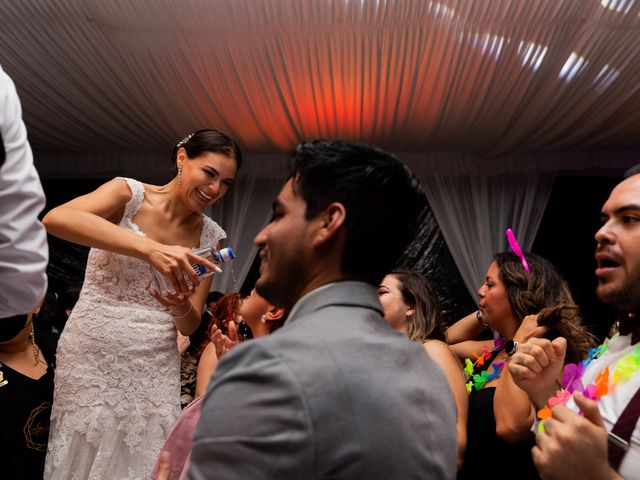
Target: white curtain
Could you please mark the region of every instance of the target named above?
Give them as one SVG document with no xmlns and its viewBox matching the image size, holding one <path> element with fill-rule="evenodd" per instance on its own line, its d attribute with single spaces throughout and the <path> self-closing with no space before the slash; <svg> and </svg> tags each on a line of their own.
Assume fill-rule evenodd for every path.
<svg viewBox="0 0 640 480">
<path fill-rule="evenodd" d="M 219 206 L 212 207 L 209 215 L 223 227 L 227 234 L 227 239 L 223 242 L 224 246 L 231 246 L 238 257 L 233 262 L 222 265 L 223 272 L 215 276 L 212 289 L 224 292 L 236 291 L 241 287 L 255 257 L 257 250 L 253 242 L 256 235 L 260 230 L 270 219 L 272 203 L 276 197 L 282 185 L 282 180 L 271 176 L 260 176 L 255 173 L 240 174 L 231 189 L 223 199 Z"/>
<path fill-rule="evenodd" d="M 423 176 L 428 199 L 443 235 L 468 290 L 474 299 L 494 254 L 506 250 L 508 246 L 505 235 L 506 228 L 512 228 L 523 250 L 529 250 L 533 243 L 553 185 L 554 175 L 538 173 L 503 173 L 495 175 L 485 176 L 453 175 Z"/>
</svg>

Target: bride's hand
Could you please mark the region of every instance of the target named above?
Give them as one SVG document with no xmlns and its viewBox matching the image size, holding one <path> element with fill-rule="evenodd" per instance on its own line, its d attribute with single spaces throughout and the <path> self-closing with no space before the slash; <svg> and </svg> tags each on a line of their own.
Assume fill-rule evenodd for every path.
<svg viewBox="0 0 640 480">
<path fill-rule="evenodd" d="M 172 292 L 164 292 L 164 294 L 160 292 L 154 288 L 150 288 L 148 291 L 159 303 L 166 307 L 178 306 L 178 305 L 190 303 L 189 297 L 196 291 L 193 289 L 186 294 L 181 294 L 183 293 L 176 294 Z M 187 309 L 188 305 L 183 308 L 176 308 L 176 310 L 180 310 L 181 312 Z"/>
<path fill-rule="evenodd" d="M 157 243 L 150 250 L 147 256 L 147 262 L 170 281 L 176 294 L 190 295 L 199 284 L 200 280 L 192 264 L 198 264 L 203 265 L 206 269 L 219 272 L 219 267 L 206 259 L 195 254 L 188 248 L 180 246 L 173 246 Z"/>
</svg>

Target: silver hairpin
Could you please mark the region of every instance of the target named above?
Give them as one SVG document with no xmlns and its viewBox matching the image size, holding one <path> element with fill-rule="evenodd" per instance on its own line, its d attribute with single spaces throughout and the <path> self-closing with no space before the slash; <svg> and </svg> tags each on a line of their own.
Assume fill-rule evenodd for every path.
<svg viewBox="0 0 640 480">
<path fill-rule="evenodd" d="M 184 145 L 193 137 L 195 132 L 194 132 L 190 134 L 189 135 L 179 142 L 178 142 L 177 146 L 178 148 L 183 146 Z"/>
</svg>

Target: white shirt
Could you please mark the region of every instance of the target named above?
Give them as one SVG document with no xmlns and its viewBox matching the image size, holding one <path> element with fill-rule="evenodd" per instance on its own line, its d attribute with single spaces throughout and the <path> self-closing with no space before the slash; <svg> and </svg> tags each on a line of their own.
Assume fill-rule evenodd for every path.
<svg viewBox="0 0 640 480">
<path fill-rule="evenodd" d="M 640 389 L 640 369 L 631 379 L 626 382 L 615 384 L 610 393 L 600 398 L 598 402 L 599 411 L 604 421 L 607 431 L 611 430 L 637 390 Z M 616 363 L 626 355 L 636 349 L 640 344 L 631 345 L 631 335 L 614 337 L 609 343 L 607 351 L 599 358 L 591 362 L 584 371 L 582 378 L 582 382 L 584 386 L 594 383 L 596 375 L 609 365 L 609 378 L 612 378 Z M 618 472 L 625 478 L 637 478 L 640 474 L 640 422 L 638 422 L 632 434 L 629 449 L 623 459 Z M 578 410 L 572 397 L 567 404 L 568 408 L 574 411 Z"/>
<path fill-rule="evenodd" d="M 46 268 L 48 261 L 48 247 L 45 229 L 38 219 L 38 215 L 45 206 L 45 196 L 37 173 L 33 164 L 33 158 L 22 117 L 21 106 L 13 81 L 0 67 L 0 134 L 6 158 L 0 168 L 0 319 L 14 315 L 27 313 L 34 309 L 44 296 L 47 288 Z"/>
</svg>

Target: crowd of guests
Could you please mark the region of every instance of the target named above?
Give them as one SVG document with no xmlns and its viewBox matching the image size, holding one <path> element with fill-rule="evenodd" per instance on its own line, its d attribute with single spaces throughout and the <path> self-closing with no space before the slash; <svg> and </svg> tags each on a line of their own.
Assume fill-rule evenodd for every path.
<svg viewBox="0 0 640 480">
<path fill-rule="evenodd" d="M 0 298 L 0 398 L 3 477 L 19 479 L 268 478 L 469 478 L 505 472 L 519 478 L 612 478 L 637 475 L 640 453 L 636 425 L 640 411 L 640 363 L 635 343 L 640 337 L 636 316 L 640 306 L 640 172 L 634 168 L 614 190 L 602 210 L 603 225 L 597 233 L 598 297 L 621 310 L 620 332 L 599 346 L 582 322 L 569 286 L 550 262 L 511 243 L 511 251 L 496 253 L 478 290 L 478 309 L 446 327 L 434 287 L 422 273 L 396 265 L 416 233 L 427 200 L 420 181 L 407 167 L 379 148 L 353 142 L 321 140 L 299 144 L 291 158 L 285 184 L 273 204 L 273 219 L 255 238 L 261 260 L 260 275 L 250 295 L 210 293 L 212 276 L 201 276 L 198 271 L 219 272 L 216 264 L 193 253 L 195 247 L 222 245 L 225 230 L 201 212 L 224 197 L 242 164 L 242 155 L 236 142 L 220 131 L 202 128 L 176 143 L 171 158 L 177 174 L 167 185 L 153 185 L 116 177 L 96 190 L 53 209 L 42 219 L 48 233 L 91 248 L 82 290 L 44 296 L 42 250 L 23 263 L 40 267 L 15 268 L 10 279 L 13 298 Z M 6 123 L 0 123 L 4 148 L 0 185 L 12 161 L 22 162 L 37 183 L 25 136 L 14 140 Z M 0 71 L 11 94 L 0 119 L 23 127 L 10 80 Z M 37 217 L 43 202 L 36 200 L 32 212 L 19 220 L 41 240 L 43 231 Z M 169 280 L 173 290 L 161 292 L 153 282 L 150 266 Z M 34 197 L 43 196 L 36 183 L 23 187 Z M 21 158 L 16 157 L 11 141 L 22 142 Z M 15 284 L 22 270 L 26 284 Z M 379 238 L 386 239 L 382 256 Z"/>
</svg>

